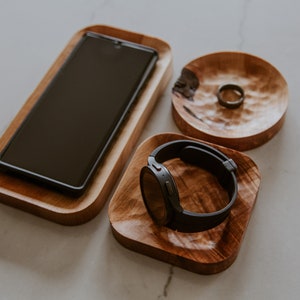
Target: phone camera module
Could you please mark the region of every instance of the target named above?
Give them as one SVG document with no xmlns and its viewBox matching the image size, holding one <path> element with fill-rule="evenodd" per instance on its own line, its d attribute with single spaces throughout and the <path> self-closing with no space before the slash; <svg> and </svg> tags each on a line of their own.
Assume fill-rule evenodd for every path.
<svg viewBox="0 0 300 300">
<path fill-rule="evenodd" d="M 121 47 L 121 42 L 119 41 L 114 41 L 114 46 L 116 49 L 120 49 Z"/>
</svg>

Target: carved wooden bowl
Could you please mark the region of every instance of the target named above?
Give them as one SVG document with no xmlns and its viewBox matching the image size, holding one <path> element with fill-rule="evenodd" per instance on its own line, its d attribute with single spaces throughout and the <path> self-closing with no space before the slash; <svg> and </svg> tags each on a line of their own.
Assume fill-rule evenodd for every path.
<svg viewBox="0 0 300 300">
<path fill-rule="evenodd" d="M 267 62 L 258 57 L 249 54 L 238 52 L 219 52 L 200 57 L 192 61 L 185 66 L 180 77 L 175 84 L 172 92 L 173 116 L 175 121 L 180 130 L 187 135 L 239 150 L 248 150 L 259 146 L 271 139 L 279 130 L 283 124 L 288 104 L 288 87 L 286 81 L 277 69 Z M 217 95 L 218 88 L 222 85 L 227 83 L 239 85 L 244 91 L 245 96 L 242 105 L 237 108 L 231 109 L 223 106 L 218 102 Z"/>
</svg>

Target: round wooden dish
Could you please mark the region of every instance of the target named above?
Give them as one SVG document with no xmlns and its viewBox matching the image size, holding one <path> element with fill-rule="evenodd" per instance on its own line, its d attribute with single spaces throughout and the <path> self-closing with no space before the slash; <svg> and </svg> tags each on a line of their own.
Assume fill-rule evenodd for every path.
<svg viewBox="0 0 300 300">
<path fill-rule="evenodd" d="M 180 130 L 185 134 L 211 142 L 242 151 L 251 149 L 259 146 L 271 139 L 279 130 L 283 124 L 288 104 L 288 89 L 286 81 L 277 69 L 267 62 L 255 56 L 239 52 L 219 52 L 197 58 L 186 65 L 181 76 L 175 84 L 172 92 L 173 116 L 175 121 Z M 245 95 L 245 100 L 240 107 L 233 109 L 226 108 L 218 103 L 216 94 L 219 86 L 227 83 L 236 84 L 243 88 Z M 176 90 L 176 85 L 179 81 L 182 86 L 182 80 L 185 88 L 180 91 Z"/>
</svg>

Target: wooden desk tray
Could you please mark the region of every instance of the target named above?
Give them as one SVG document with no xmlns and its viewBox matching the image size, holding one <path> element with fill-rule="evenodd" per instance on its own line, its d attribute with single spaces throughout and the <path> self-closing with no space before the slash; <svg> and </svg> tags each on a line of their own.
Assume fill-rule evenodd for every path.
<svg viewBox="0 0 300 300">
<path fill-rule="evenodd" d="M 112 231 L 116 239 L 124 246 L 132 250 L 157 259 L 194 272 L 204 274 L 211 274 L 223 271 L 233 263 L 238 254 L 256 200 L 260 182 L 260 173 L 255 163 L 246 155 L 234 150 L 215 145 L 214 146 L 222 151 L 236 162 L 238 166 L 237 176 L 238 182 L 238 197 L 227 219 L 220 225 L 207 231 L 198 233 L 180 233 L 167 228 L 155 225 L 145 210 L 139 186 L 139 173 L 142 166 L 146 164 L 148 155 L 159 145 L 172 140 L 187 139 L 185 135 L 171 134 L 162 134 L 152 137 L 139 146 L 122 179 L 109 205 L 109 215 Z M 197 200 L 206 196 L 205 207 L 214 208 L 223 198 L 218 195 L 220 189 L 216 185 L 216 181 L 214 177 L 198 167 L 184 164 L 179 158 L 167 163 L 168 167 L 176 181 L 180 195 L 181 203 L 191 210 L 197 211 L 201 205 Z M 191 200 L 192 195 L 196 195 L 196 199 Z"/>
<path fill-rule="evenodd" d="M 286 81 L 277 69 L 261 58 L 243 52 L 217 52 L 200 57 L 188 63 L 184 68 L 192 72 L 199 84 L 192 98 L 188 99 L 184 93 L 172 93 L 173 115 L 178 127 L 184 134 L 241 151 L 248 150 L 259 146 L 271 139 L 280 129 L 284 122 L 288 104 L 288 87 Z M 216 95 L 219 86 L 228 83 L 238 84 L 245 91 L 245 98 L 243 103 L 239 108 L 229 109 L 219 104 Z M 188 77 L 185 89 L 191 84 Z"/>
<path fill-rule="evenodd" d="M 172 75 L 172 60 L 171 51 L 169 45 L 160 39 L 103 25 L 95 25 L 81 30 L 75 34 L 44 77 L 33 93 L 25 103 L 0 140 L 0 150 L 3 148 L 35 103 L 45 88 L 59 69 L 80 38 L 85 32 L 90 31 L 116 37 L 152 47 L 158 51 L 159 57 L 156 67 L 146 87 L 141 94 L 140 97 L 120 131 L 113 145 L 100 166 L 89 187 L 85 194 L 79 198 L 74 199 L 38 185 L 31 183 L 0 173 L 0 200 L 1 202 L 50 220 L 59 223 L 67 225 L 74 225 L 83 223 L 94 217 L 101 209 L 112 190 L 118 177 L 128 158 L 159 96 L 164 90 Z"/>
</svg>

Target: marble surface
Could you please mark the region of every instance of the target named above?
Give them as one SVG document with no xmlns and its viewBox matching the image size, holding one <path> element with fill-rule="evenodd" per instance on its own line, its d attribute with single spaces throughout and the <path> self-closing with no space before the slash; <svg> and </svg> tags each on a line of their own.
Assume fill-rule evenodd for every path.
<svg viewBox="0 0 300 300">
<path fill-rule="evenodd" d="M 219 274 L 207 276 L 192 273 L 125 249 L 112 237 L 107 214 L 108 202 L 98 216 L 86 224 L 75 227 L 67 227 L 55 224 L 7 206 L 0 204 L 0 299 L 212 299 L 300 299 L 300 257 L 298 253 L 300 247 L 299 188 L 300 162 L 298 155 L 300 144 L 299 91 L 300 49 L 300 2 L 296 0 L 206 0 L 200 1 L 148 0 L 64 0 L 40 1 L 0 0 L 0 134 L 4 130 L 70 38 L 79 29 L 92 24 L 106 24 L 159 37 L 171 44 L 174 60 L 174 74 L 172 80 L 159 101 L 139 141 L 162 131 L 178 132 L 171 115 L 170 93 L 172 84 L 179 74 L 182 66 L 194 58 L 211 52 L 225 50 L 239 50 L 260 56 L 278 68 L 289 84 L 290 100 L 286 121 L 280 132 L 267 144 L 247 152 L 260 168 L 262 181 L 257 203 L 238 257 L 230 268 Z"/>
</svg>

